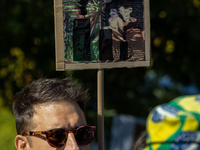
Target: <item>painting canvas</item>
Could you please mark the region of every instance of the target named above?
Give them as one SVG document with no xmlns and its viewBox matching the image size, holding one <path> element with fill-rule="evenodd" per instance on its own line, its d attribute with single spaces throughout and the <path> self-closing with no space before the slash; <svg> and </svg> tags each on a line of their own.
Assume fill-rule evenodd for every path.
<svg viewBox="0 0 200 150">
<path fill-rule="evenodd" d="M 121 67 L 131 67 L 150 66 L 150 34 L 149 1 L 145 0 L 54 0 L 55 23 L 56 55 L 57 70 L 65 70 L 88 69 L 101 69 Z"/>
</svg>

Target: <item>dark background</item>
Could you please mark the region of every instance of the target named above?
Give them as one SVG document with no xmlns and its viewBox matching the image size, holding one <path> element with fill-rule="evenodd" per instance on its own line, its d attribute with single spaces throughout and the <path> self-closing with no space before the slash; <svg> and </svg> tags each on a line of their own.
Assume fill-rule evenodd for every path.
<svg viewBox="0 0 200 150">
<path fill-rule="evenodd" d="M 200 73 L 199 69 L 200 61 L 199 57 L 200 53 L 199 45 L 200 37 L 200 0 L 150 0 L 151 31 L 151 51 L 152 63 L 151 67 L 137 68 L 122 68 L 105 70 L 105 128 L 106 132 L 105 137 L 109 140 L 109 134 L 112 123 L 112 117 L 118 114 L 126 114 L 146 118 L 150 110 L 156 105 L 167 102 L 178 96 L 188 94 L 198 94 L 200 86 Z M 59 72 L 55 71 L 54 19 L 53 0 L 1 0 L 0 3 L 0 91 L 0 109 L 6 108 L 7 112 L 11 112 L 12 97 L 25 86 L 29 85 L 31 81 L 42 77 L 51 78 L 63 78 L 69 76 L 78 80 L 79 84 L 84 88 L 88 88 L 91 95 L 91 100 L 88 104 L 87 113 L 88 124 L 97 125 L 97 70 L 67 71 Z"/>
</svg>

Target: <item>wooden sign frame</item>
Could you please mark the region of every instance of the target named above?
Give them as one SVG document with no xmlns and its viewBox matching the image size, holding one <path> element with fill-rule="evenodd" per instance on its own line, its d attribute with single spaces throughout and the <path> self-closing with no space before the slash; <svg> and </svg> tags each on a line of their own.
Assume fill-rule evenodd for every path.
<svg viewBox="0 0 200 150">
<path fill-rule="evenodd" d="M 142 60 L 130 61 L 102 62 L 94 62 L 90 63 L 86 62 L 82 63 L 66 63 L 65 60 L 64 43 L 63 24 L 63 0 L 54 0 L 54 5 L 55 33 L 55 39 L 56 59 L 56 71 L 73 70 L 93 69 L 103 69 L 120 68 L 125 67 L 129 68 L 136 67 L 145 67 L 150 66 L 151 62 L 150 57 L 150 17 L 149 0 L 144 0 L 143 4 L 144 6 L 144 14 L 143 12 L 144 18 L 144 28 L 145 30 L 144 39 L 145 44 L 144 45 L 144 59 Z M 129 0 L 132 1 L 134 0 Z"/>
</svg>

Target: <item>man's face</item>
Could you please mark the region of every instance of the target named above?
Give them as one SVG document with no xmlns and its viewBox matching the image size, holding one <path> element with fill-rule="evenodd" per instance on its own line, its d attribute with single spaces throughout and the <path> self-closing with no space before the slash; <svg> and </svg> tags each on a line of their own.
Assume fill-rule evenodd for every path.
<svg viewBox="0 0 200 150">
<path fill-rule="evenodd" d="M 30 131 L 45 131 L 58 128 L 62 128 L 67 130 L 71 130 L 77 127 L 81 126 L 86 125 L 86 122 L 83 111 L 80 108 L 76 102 L 67 103 L 65 102 L 57 102 L 46 105 L 44 104 L 42 105 L 38 105 L 34 107 L 35 109 L 35 113 L 31 121 L 35 124 L 35 128 L 34 128 Z M 30 136 L 29 138 L 30 144 L 28 149 L 31 150 L 52 150 L 56 149 L 50 146 L 46 140 L 46 136 L 42 134 L 43 135 L 35 136 Z M 57 148 L 57 149 L 58 150 L 90 150 L 90 148 L 89 144 L 85 146 L 79 146 L 76 142 L 75 137 L 73 133 L 68 133 L 68 136 L 66 144 L 60 148 Z"/>
</svg>

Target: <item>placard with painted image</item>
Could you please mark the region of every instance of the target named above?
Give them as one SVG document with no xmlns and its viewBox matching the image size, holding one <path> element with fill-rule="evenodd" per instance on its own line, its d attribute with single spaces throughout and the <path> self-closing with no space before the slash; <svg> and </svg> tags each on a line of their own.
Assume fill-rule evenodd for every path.
<svg viewBox="0 0 200 150">
<path fill-rule="evenodd" d="M 75 0 L 54 0 L 55 26 L 56 63 L 56 70 L 68 70 L 91 69 L 104 69 L 109 68 L 132 67 L 141 67 L 150 66 L 150 29 L 149 0 Z"/>
</svg>

